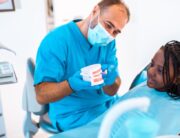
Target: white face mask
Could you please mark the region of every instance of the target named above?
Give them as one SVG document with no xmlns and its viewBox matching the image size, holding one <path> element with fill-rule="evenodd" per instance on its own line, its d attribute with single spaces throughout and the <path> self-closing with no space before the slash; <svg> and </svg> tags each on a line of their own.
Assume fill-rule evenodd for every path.
<svg viewBox="0 0 180 138">
<path fill-rule="evenodd" d="M 89 43 L 94 46 L 106 46 L 115 39 L 114 37 L 109 34 L 99 21 L 99 16 L 98 19 L 98 24 L 93 28 L 89 27 L 91 26 L 91 21 L 88 29 L 88 37 L 87 35 Z"/>
</svg>

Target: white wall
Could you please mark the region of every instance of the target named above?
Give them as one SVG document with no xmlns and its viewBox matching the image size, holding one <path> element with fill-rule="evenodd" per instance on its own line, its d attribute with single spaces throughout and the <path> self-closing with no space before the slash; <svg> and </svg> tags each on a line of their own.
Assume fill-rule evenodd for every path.
<svg viewBox="0 0 180 138">
<path fill-rule="evenodd" d="M 180 1 L 178 0 L 124 0 L 130 8 L 131 14 L 131 18 L 129 23 L 124 29 L 122 34 L 117 38 L 117 45 L 118 51 L 117 51 L 119 62 L 119 69 L 122 80 L 122 85 L 119 91 L 119 95 L 125 93 L 128 89 L 132 81 L 135 76 L 151 59 L 154 54 L 160 46 L 164 44 L 168 41 L 174 39 L 180 40 L 180 7 L 179 9 Z M 78 0 L 74 1 L 70 0 L 54 0 L 55 12 L 55 25 L 57 26 L 62 23 L 66 20 L 72 19 L 77 16 L 86 17 L 92 9 L 96 2 L 100 0 Z"/>
<path fill-rule="evenodd" d="M 25 78 L 25 66 L 26 58 L 30 56 L 34 58 L 39 44 L 42 39 L 46 33 L 46 25 L 45 20 L 46 22 L 45 11 L 45 5 L 44 0 L 20 0 L 20 8 L 13 12 L 0 12 L 0 42 L 6 46 L 16 51 L 17 55 L 15 56 L 3 50 L 0 50 L 0 61 L 7 60 L 13 63 L 16 73 L 18 79 L 18 83 L 9 85 L 1 86 L 0 87 L 1 94 L 3 107 L 3 111 L 4 115 L 7 134 L 7 138 L 23 138 L 23 132 L 22 128 L 24 117 L 24 113 L 22 109 L 22 95 L 23 85 Z"/>
<path fill-rule="evenodd" d="M 118 40 L 120 45 L 119 50 L 119 56 L 120 70 L 123 80 L 122 84 L 122 88 L 120 89 L 120 93 L 124 93 L 128 89 L 131 82 L 134 77 L 143 67 L 149 63 L 154 54 L 162 45 L 171 40 L 175 39 L 180 41 L 180 8 L 179 10 L 180 0 L 136 0 L 132 1 L 130 0 L 126 0 L 126 1 L 130 8 L 132 16 L 132 19 L 124 31 L 126 31 L 122 35 Z"/>
<path fill-rule="evenodd" d="M 68 21 L 77 17 L 84 17 L 88 16 L 88 15 L 91 11 L 93 7 L 98 1 L 99 0 L 53 0 L 54 7 L 55 25 L 56 26 L 60 25 Z"/>
</svg>

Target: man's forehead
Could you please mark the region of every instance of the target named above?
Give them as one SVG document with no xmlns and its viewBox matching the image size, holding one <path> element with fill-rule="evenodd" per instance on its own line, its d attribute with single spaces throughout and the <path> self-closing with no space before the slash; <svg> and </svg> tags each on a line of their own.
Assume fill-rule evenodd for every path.
<svg viewBox="0 0 180 138">
<path fill-rule="evenodd" d="M 120 14 L 124 14 L 128 17 L 126 8 L 122 5 L 113 5 L 100 9 L 101 12 L 106 14 L 110 13 L 109 14 L 119 15 Z"/>
<path fill-rule="evenodd" d="M 111 10 L 107 10 L 103 12 L 102 16 L 104 20 L 109 21 L 113 24 L 116 28 L 121 30 L 125 25 L 128 21 L 128 17 L 125 15 L 127 14 L 125 14 L 121 11 Z"/>
</svg>

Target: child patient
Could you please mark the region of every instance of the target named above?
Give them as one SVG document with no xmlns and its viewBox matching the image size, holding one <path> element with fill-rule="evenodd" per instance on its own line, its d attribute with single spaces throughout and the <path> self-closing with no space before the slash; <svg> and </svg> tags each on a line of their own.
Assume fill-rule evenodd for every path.
<svg viewBox="0 0 180 138">
<path fill-rule="evenodd" d="M 131 98 L 140 97 L 144 97 L 144 96 L 149 98 L 151 102 L 147 113 L 155 120 L 157 121 L 160 126 L 158 133 L 158 135 L 163 135 L 172 134 L 176 135 L 180 133 L 180 42 L 176 41 L 170 41 L 160 48 L 156 53 L 152 59 L 147 69 L 147 82 L 142 83 L 131 90 L 123 96 L 118 100 L 118 103 L 124 100 Z M 137 111 L 133 111 L 133 112 L 126 113 L 125 115 L 121 116 L 116 124 L 113 129 L 113 137 L 120 135 L 126 136 L 124 131 L 122 135 L 123 128 L 124 130 L 126 129 L 124 125 L 124 124 L 128 118 L 138 114 L 138 115 L 142 115 Z"/>
<path fill-rule="evenodd" d="M 160 48 L 153 58 L 151 62 L 147 71 L 148 78 L 147 80 L 147 84 L 150 88 L 154 88 L 158 90 L 159 92 L 166 91 L 168 95 L 175 99 L 179 99 L 180 97 L 180 42 L 176 41 L 171 41 L 169 42 Z"/>
<path fill-rule="evenodd" d="M 178 135 L 180 132 L 180 42 L 176 41 L 170 41 L 160 48 L 154 56 L 151 61 L 148 67 L 147 72 L 147 81 L 146 81 L 135 87 L 128 92 L 123 96 L 118 99 L 117 104 L 125 100 L 130 98 L 143 97 L 148 97 L 150 100 L 150 105 L 147 114 L 151 116 L 155 120 L 157 121 L 160 127 L 157 135 L 171 135 L 169 134 Z M 104 118 L 104 114 L 82 127 L 69 131 L 65 132 L 60 135 L 65 136 L 68 138 L 68 134 L 74 133 L 77 137 L 82 135 L 82 132 L 86 134 L 87 138 L 97 137 L 102 120 Z M 127 129 L 125 124 L 129 117 L 142 114 L 139 111 L 135 110 L 126 113 L 119 118 L 116 122 L 112 130 L 111 137 L 120 137 L 127 138 Z"/>
</svg>

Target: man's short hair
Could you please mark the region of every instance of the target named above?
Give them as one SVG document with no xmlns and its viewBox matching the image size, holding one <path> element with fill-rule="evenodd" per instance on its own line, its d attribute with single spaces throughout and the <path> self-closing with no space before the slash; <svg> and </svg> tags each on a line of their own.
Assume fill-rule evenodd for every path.
<svg viewBox="0 0 180 138">
<path fill-rule="evenodd" d="M 129 22 L 130 17 L 130 13 L 129 9 L 125 3 L 121 0 L 101 0 L 98 4 L 98 5 L 100 8 L 100 10 L 102 10 L 110 6 L 115 5 L 121 5 L 125 8 L 128 19 Z"/>
</svg>

